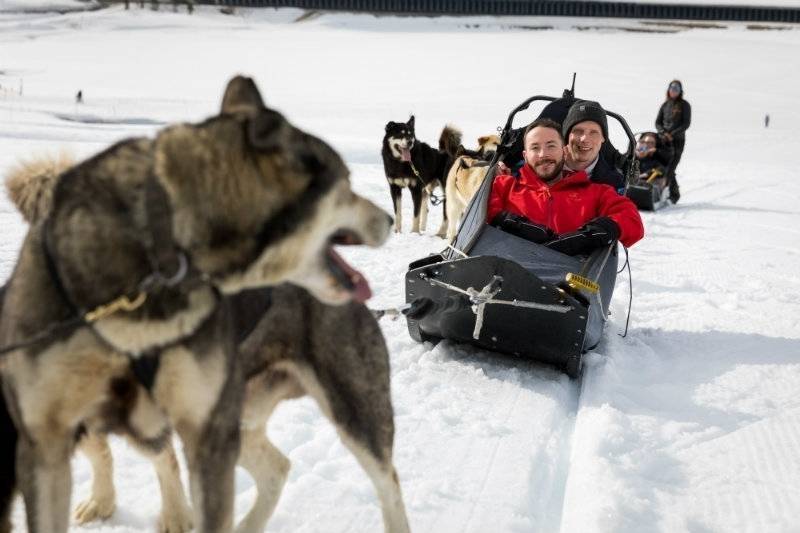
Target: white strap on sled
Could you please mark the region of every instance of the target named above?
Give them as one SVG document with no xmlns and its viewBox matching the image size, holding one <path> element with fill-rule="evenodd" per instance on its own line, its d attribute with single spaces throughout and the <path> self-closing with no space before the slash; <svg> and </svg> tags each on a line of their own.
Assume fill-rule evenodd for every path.
<svg viewBox="0 0 800 533">
<path fill-rule="evenodd" d="M 476 317 L 475 326 L 473 332 L 473 338 L 478 340 L 482 329 L 485 307 L 488 304 L 494 304 L 515 306 L 553 312 L 565 313 L 573 309 L 571 306 L 559 304 L 542 304 L 518 300 L 501 300 L 495 299 L 495 295 L 500 291 L 500 287 L 492 288 L 495 283 L 496 275 L 490 282 L 479 291 L 470 286 L 466 290 L 451 284 L 436 279 L 428 278 L 424 278 L 427 282 L 441 287 L 467 296 L 472 304 L 471 308 Z"/>
</svg>

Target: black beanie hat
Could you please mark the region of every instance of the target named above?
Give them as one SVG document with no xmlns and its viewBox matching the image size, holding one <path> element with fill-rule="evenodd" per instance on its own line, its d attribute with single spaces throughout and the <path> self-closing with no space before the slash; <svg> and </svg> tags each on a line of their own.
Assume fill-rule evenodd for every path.
<svg viewBox="0 0 800 533">
<path fill-rule="evenodd" d="M 604 110 L 598 102 L 585 100 L 577 100 L 569 110 L 562 126 L 563 134 L 566 143 L 568 140 L 569 134 L 574 125 L 587 120 L 595 122 L 600 126 L 605 140 L 608 140 L 608 130 L 606 114 Z"/>
</svg>

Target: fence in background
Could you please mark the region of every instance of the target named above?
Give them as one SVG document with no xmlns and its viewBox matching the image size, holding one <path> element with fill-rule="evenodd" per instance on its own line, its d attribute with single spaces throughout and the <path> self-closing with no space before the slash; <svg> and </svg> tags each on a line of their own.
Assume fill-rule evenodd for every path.
<svg viewBox="0 0 800 533">
<path fill-rule="evenodd" d="M 762 22 L 800 23 L 800 7 L 774 7 L 685 4 L 642 4 L 634 2 L 614 2 L 567 0 L 194 0 L 198 4 L 215 5 L 235 7 L 289 7 L 318 10 L 405 14 L 438 15 L 515 15 L 593 17 L 711 21 L 737 21 Z"/>
</svg>

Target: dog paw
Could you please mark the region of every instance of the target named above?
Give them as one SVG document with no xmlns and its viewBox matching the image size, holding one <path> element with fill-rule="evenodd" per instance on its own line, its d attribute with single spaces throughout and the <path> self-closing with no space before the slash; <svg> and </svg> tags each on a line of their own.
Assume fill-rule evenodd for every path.
<svg viewBox="0 0 800 533">
<path fill-rule="evenodd" d="M 92 521 L 99 520 L 104 520 L 108 518 L 114 513 L 115 507 L 114 499 L 109 499 L 93 498 L 91 497 L 77 505 L 73 514 L 75 520 L 80 524 L 85 524 Z"/>
<path fill-rule="evenodd" d="M 187 507 L 183 507 L 180 511 L 168 512 L 163 512 L 159 519 L 159 533 L 185 533 L 191 531 L 193 528 L 193 520 L 191 510 Z"/>
</svg>

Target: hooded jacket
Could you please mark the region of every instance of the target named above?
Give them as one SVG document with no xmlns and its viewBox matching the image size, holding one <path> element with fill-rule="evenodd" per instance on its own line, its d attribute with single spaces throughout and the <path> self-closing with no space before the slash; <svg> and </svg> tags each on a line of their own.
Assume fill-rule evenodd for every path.
<svg viewBox="0 0 800 533">
<path fill-rule="evenodd" d="M 625 196 L 619 196 L 611 186 L 591 182 L 584 171 L 578 171 L 560 180 L 552 186 L 547 186 L 528 165 L 523 165 L 518 179 L 510 175 L 501 175 L 494 178 L 488 206 L 488 221 L 504 210 L 527 217 L 532 222 L 545 225 L 559 234 L 575 231 L 596 217 L 609 217 L 619 226 L 620 234 L 619 241 L 628 248 L 643 237 L 644 230 L 641 218 L 635 204 Z"/>
</svg>

